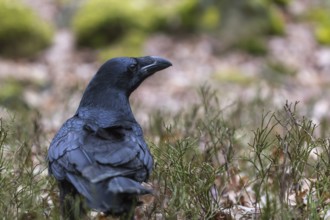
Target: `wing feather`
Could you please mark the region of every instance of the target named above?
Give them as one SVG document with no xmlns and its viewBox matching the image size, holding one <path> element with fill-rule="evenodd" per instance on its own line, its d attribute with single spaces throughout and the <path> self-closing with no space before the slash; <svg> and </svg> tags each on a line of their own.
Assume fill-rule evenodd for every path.
<svg viewBox="0 0 330 220">
<path fill-rule="evenodd" d="M 83 121 L 73 117 L 64 124 L 52 142 L 48 153 L 48 157 L 50 165 L 50 172 L 59 180 L 68 179 L 79 189 L 77 181 L 72 176 L 68 177 L 68 174 L 83 177 L 90 182 L 94 183 L 118 176 L 128 176 L 134 178 L 140 182 L 145 181 L 148 177 L 150 162 L 152 163 L 152 158 L 149 151 L 145 152 L 145 147 L 141 148 L 141 141 L 145 144 L 143 139 L 136 135 L 132 129 L 126 129 L 117 125 L 114 127 L 104 129 L 95 127 L 95 125 L 87 126 Z"/>
</svg>

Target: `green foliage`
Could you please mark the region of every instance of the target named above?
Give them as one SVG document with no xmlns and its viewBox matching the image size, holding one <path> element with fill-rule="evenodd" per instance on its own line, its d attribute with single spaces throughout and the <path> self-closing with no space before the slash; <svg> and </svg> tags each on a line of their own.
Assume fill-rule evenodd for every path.
<svg viewBox="0 0 330 220">
<path fill-rule="evenodd" d="M 42 84 L 41 86 L 40 82 L 36 82 L 31 80 L 19 80 L 12 78 L 8 78 L 6 79 L 2 79 L 0 82 L 0 106 L 2 106 L 10 110 L 22 112 L 27 112 L 31 110 L 26 102 L 26 101 L 23 96 L 24 96 L 24 91 L 29 88 L 34 88 L 32 89 L 38 90 L 42 89 Z"/>
<path fill-rule="evenodd" d="M 32 10 L 23 5 L 20 1 L 16 0 L 9 1 L 7 0 L 0 0 L 0 53 L 2 56 L 13 57 L 30 57 L 34 56 L 43 49 L 50 45 L 52 38 L 52 30 L 50 26 L 39 18 L 37 16 Z"/>
<path fill-rule="evenodd" d="M 280 212 L 284 218 L 304 218 L 308 219 L 314 215 L 313 219 L 319 219 L 320 215 L 315 213 L 316 207 L 320 207 L 322 202 L 327 196 L 324 192 L 324 187 L 329 187 L 329 179 L 324 177 L 328 172 L 329 168 L 325 168 L 330 161 L 329 144 L 320 138 L 316 138 L 314 134 L 316 126 L 312 121 L 297 115 L 297 103 L 294 105 L 288 103 L 284 106 L 284 110 L 277 113 L 270 113 L 263 115 L 260 127 L 254 131 L 254 138 L 250 145 L 252 154 L 247 159 L 251 164 L 255 171 L 254 188 L 256 195 L 256 202 L 260 204 L 263 194 L 267 198 L 265 206 L 261 211 L 261 215 L 266 218 L 277 218 Z M 315 193 L 315 188 L 314 184 L 310 184 L 308 189 L 301 189 L 308 181 L 321 176 L 322 185 L 320 193 Z M 313 200 L 306 204 L 303 199 L 306 192 L 310 193 L 307 197 Z M 316 161 L 313 156 L 316 149 L 320 154 Z M 317 161 L 321 158 L 327 158 L 321 162 Z M 322 170 L 318 169 L 322 162 Z M 316 182 L 320 181 L 319 178 Z"/>
<path fill-rule="evenodd" d="M 248 86 L 252 83 L 256 81 L 256 79 L 250 76 L 247 76 L 239 70 L 234 68 L 232 68 L 220 72 L 216 72 L 213 77 L 216 80 L 220 82 L 229 83 L 238 84 L 242 86 Z"/>
<path fill-rule="evenodd" d="M 47 177 L 47 172 L 45 164 L 44 153 L 40 154 L 36 152 L 36 148 L 38 148 L 42 137 L 41 131 L 37 119 L 40 115 L 31 113 L 28 119 L 16 116 L 15 120 L 9 118 L 5 120 L 0 118 L 0 188 L 1 186 L 0 194 L 1 198 L 0 207 L 0 212 L 3 219 L 36 219 L 59 218 L 59 213 L 57 205 L 52 203 L 56 197 L 54 193 L 55 185 L 53 181 Z"/>
<path fill-rule="evenodd" d="M 261 37 L 254 37 L 250 38 L 243 38 L 238 41 L 234 46 L 238 48 L 251 54 L 261 56 L 267 54 L 268 51 L 266 42 L 265 38 Z"/>
<path fill-rule="evenodd" d="M 232 219 L 238 207 L 244 205 L 243 193 L 251 193 L 252 214 L 259 213 L 257 217 L 261 219 L 323 219 L 324 211 L 329 209 L 330 163 L 330 147 L 328 138 L 319 138 L 315 134 L 318 127 L 309 119 L 300 115 L 296 104 L 285 104 L 284 109 L 263 114 L 260 106 L 261 100 L 236 104 L 226 109 L 221 108 L 216 91 L 204 86 L 199 92 L 200 100 L 188 109 L 176 114 L 157 113 L 151 118 L 150 125 L 145 129 L 155 161 L 155 167 L 150 180 L 154 191 L 153 200 L 138 214 L 146 219 L 154 219 L 160 214 L 166 219 Z M 54 180 L 47 175 L 45 158 L 48 141 L 43 133 L 38 112 L 32 110 L 27 114 L 17 114 L 16 118 L 0 119 L 0 188 L 0 212 L 4 219 L 59 219 L 58 194 Z M 234 199 L 228 197 L 228 192 L 235 194 Z"/>
<path fill-rule="evenodd" d="M 297 69 L 289 65 L 287 65 L 282 62 L 273 59 L 269 59 L 264 66 L 261 71 L 261 77 L 267 81 L 271 87 L 275 87 L 282 86 L 291 82 L 290 78 L 295 77 L 295 76 L 297 72 Z"/>
<path fill-rule="evenodd" d="M 189 219 L 193 219 L 197 216 L 200 216 L 204 218 L 209 218 L 214 216 L 221 210 L 220 206 L 216 202 L 216 194 L 213 198 L 209 191 L 213 188 L 217 176 L 224 172 L 223 170 L 214 168 L 210 162 L 204 161 L 204 156 L 197 150 L 196 140 L 184 139 L 171 144 L 168 143 L 163 145 L 153 146 L 154 155 L 156 159 L 156 169 L 154 177 L 158 184 L 162 184 L 159 188 L 161 195 L 161 199 L 168 200 L 168 203 L 163 205 L 159 204 L 159 210 L 167 218 L 175 218 L 179 212 L 183 212 L 185 217 Z"/>
<path fill-rule="evenodd" d="M 328 140 L 315 137 L 314 133 L 316 128 L 312 121 L 298 115 L 296 105 L 286 104 L 283 110 L 277 112 L 264 114 L 260 113 L 260 126 L 253 130 L 252 142 L 248 146 L 238 138 L 236 130 L 232 128 L 230 118 L 242 116 L 230 114 L 226 120 L 224 111 L 220 109 L 215 93 L 205 86 L 200 92 L 201 102 L 187 111 L 174 116 L 164 116 L 157 114 L 153 119 L 149 132 L 156 143 L 151 145 L 156 165 L 152 178 L 153 185 L 157 192 L 154 204 L 148 215 L 153 217 L 153 213 L 160 213 L 167 219 L 216 219 L 216 216 L 226 216 L 226 210 L 231 209 L 232 205 L 223 202 L 223 195 L 218 192 L 228 191 L 228 187 L 235 187 L 233 180 L 238 173 L 248 174 L 250 180 L 237 188 L 239 194 L 252 189 L 256 198 L 251 202 L 256 205 L 255 212 L 260 212 L 260 219 L 270 219 L 308 218 L 319 219 L 323 215 L 318 211 L 323 207 L 328 196 L 326 190 L 330 182 L 328 177 L 330 157 Z M 251 104 L 236 107 L 249 111 Z M 316 148 L 319 156 L 314 158 Z M 308 186 L 306 190 L 307 181 L 312 181 Z M 239 114 L 246 114 L 245 110 Z"/>
<path fill-rule="evenodd" d="M 273 60 L 269 60 L 267 63 L 267 66 L 272 70 L 272 74 L 273 73 L 286 76 L 294 76 L 296 74 L 296 70 L 289 66 L 287 66 L 284 64 L 278 61 Z"/>
<path fill-rule="evenodd" d="M 139 30 L 141 32 L 152 30 L 154 28 L 157 15 L 154 9 L 152 8 L 153 4 L 148 4 L 148 1 L 144 0 L 131 1 L 129 0 L 118 1 L 114 0 L 89 0 L 80 8 L 74 17 L 73 22 L 73 29 L 76 35 L 78 45 L 83 46 L 97 48 L 107 45 L 116 41 L 133 31 Z"/>
<path fill-rule="evenodd" d="M 201 18 L 200 23 L 200 29 L 205 30 L 209 30 L 213 31 L 220 27 L 220 12 L 219 8 L 213 5 L 214 6 L 210 6 L 206 9 L 205 10 Z"/>
<path fill-rule="evenodd" d="M 328 24 L 324 24 L 320 25 L 316 28 L 315 33 L 317 39 L 319 43 L 326 45 L 330 45 L 330 21 Z"/>
<path fill-rule="evenodd" d="M 8 79 L 1 82 L 0 83 L 1 87 L 0 96 L 0 105 L 4 106 L 10 109 L 24 109 L 27 107 L 26 106 L 22 97 L 23 92 L 23 88 L 22 84 L 15 80 L 12 80 Z"/>
<path fill-rule="evenodd" d="M 320 44 L 329 45 L 330 45 L 330 9 L 328 8 L 317 8 L 315 9 L 310 11 L 307 16 L 308 19 L 315 23 L 315 35 L 316 39 Z"/>
<path fill-rule="evenodd" d="M 163 23 L 159 30 L 170 32 L 175 31 L 181 33 L 187 33 L 203 31 L 215 31 L 219 28 L 220 24 L 220 11 L 218 3 L 209 2 L 198 0 L 184 0 L 173 3 L 172 7 L 169 7 L 162 11 L 161 14 Z"/>
<path fill-rule="evenodd" d="M 220 32 L 223 41 L 229 48 L 233 46 L 249 53 L 256 55 L 263 55 L 267 53 L 267 45 L 266 43 L 269 36 L 276 35 L 283 35 L 285 32 L 285 21 L 280 8 L 274 3 L 264 0 L 257 0 L 249 1 L 240 0 L 236 1 L 222 1 L 221 7 L 222 22 Z"/>
<path fill-rule="evenodd" d="M 270 0 L 270 1 L 275 3 L 276 4 L 280 5 L 281 6 L 286 6 L 293 0 Z"/>
<path fill-rule="evenodd" d="M 103 62 L 113 57 L 123 56 L 136 57 L 143 56 L 142 51 L 142 47 L 145 39 L 145 35 L 139 31 L 135 31 L 128 34 L 115 44 L 100 50 L 99 57 L 99 61 Z"/>
<path fill-rule="evenodd" d="M 276 7 L 271 7 L 270 6 L 268 14 L 269 13 L 267 18 L 269 23 L 268 32 L 267 34 L 274 35 L 283 35 L 285 31 L 285 22 L 282 14 L 278 8 Z"/>
<path fill-rule="evenodd" d="M 78 45 L 95 48 L 99 48 L 114 43 L 120 43 L 121 39 L 133 33 L 145 34 L 159 31 L 172 32 L 174 31 L 182 33 L 204 30 L 215 30 L 219 27 L 220 21 L 220 11 L 217 5 L 211 4 L 206 4 L 198 0 L 187 0 L 183 1 L 166 3 L 156 2 L 152 2 L 145 0 L 130 1 L 128 0 L 121 1 L 109 0 L 88 0 L 77 12 L 74 17 L 72 25 L 76 36 Z"/>
<path fill-rule="evenodd" d="M 220 192 L 222 192 L 229 182 L 230 177 L 228 174 L 233 165 L 234 150 L 233 149 L 235 144 L 234 131 L 220 116 L 221 112 L 218 108 L 218 101 L 213 92 L 207 87 L 203 87 L 200 91 L 201 100 L 199 104 L 191 108 L 191 111 L 174 116 L 173 124 L 165 125 L 169 122 L 159 114 L 155 115 L 151 124 L 150 132 L 152 132 L 154 140 L 159 140 L 158 144 L 152 144 L 151 149 L 154 156 L 156 165 L 152 179 L 158 193 L 156 200 L 154 211 L 157 213 L 162 213 L 166 219 L 175 219 L 180 217 L 186 219 L 211 219 L 223 212 L 223 208 L 220 203 Z M 223 184 L 216 185 L 216 181 Z"/>
<path fill-rule="evenodd" d="M 191 31 L 196 29 L 198 21 L 201 18 L 198 18 L 197 14 L 200 14 L 199 1 L 197 0 L 190 0 L 192 1 L 185 0 L 187 1 L 182 1 L 180 5 L 178 7 L 178 13 L 180 25 L 179 24 L 181 30 L 182 29 L 187 31 Z"/>
<path fill-rule="evenodd" d="M 124 45 L 109 48 L 112 51 L 117 51 L 123 53 L 122 48 L 127 47 L 131 55 L 131 47 L 127 46 L 121 41 L 133 33 L 139 35 L 146 35 L 160 31 L 179 34 L 209 32 L 219 36 L 225 45 L 236 47 L 256 55 L 263 55 L 267 52 L 266 41 L 270 35 L 283 35 L 285 31 L 285 23 L 281 5 L 287 5 L 282 1 L 260 0 L 246 1 L 242 0 L 234 1 L 212 1 L 190 0 L 162 2 L 152 2 L 145 0 L 132 1 L 126 0 L 120 2 L 113 0 L 87 0 L 77 12 L 74 17 L 72 25 L 77 39 L 77 45 L 96 48 L 117 44 Z M 136 50 L 132 49 L 134 54 Z"/>
</svg>

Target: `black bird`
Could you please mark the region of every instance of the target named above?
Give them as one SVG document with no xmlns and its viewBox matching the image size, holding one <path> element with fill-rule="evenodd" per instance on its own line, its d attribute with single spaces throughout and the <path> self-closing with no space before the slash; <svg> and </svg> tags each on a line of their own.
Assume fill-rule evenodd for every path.
<svg viewBox="0 0 330 220">
<path fill-rule="evenodd" d="M 65 219 L 79 219 L 86 214 L 86 206 L 92 209 L 112 215 L 123 215 L 132 218 L 137 201 L 137 195 L 152 193 L 149 189 L 143 187 L 141 183 L 147 181 L 153 166 L 153 159 L 143 137 L 142 129 L 133 116 L 129 102 L 129 96 L 145 79 L 156 72 L 172 65 L 168 60 L 153 56 L 135 58 L 123 57 L 111 59 L 102 65 L 85 90 L 79 106 L 74 116 L 66 121 L 51 142 L 48 153 L 49 171 L 59 182 L 61 210 Z"/>
</svg>

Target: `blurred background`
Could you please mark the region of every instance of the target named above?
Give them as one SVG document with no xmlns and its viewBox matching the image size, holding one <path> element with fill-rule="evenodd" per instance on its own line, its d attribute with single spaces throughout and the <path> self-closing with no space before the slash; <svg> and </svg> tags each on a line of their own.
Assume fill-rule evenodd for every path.
<svg viewBox="0 0 330 220">
<path fill-rule="evenodd" d="M 322 0 L 237 0 L 233 1 L 225 0 L 154 0 L 124 0 L 120 1 L 108 0 L 0 0 L 0 103 L 2 116 L 9 113 L 28 114 L 32 108 L 40 113 L 44 129 L 51 132 L 62 124 L 64 120 L 73 114 L 86 85 L 101 64 L 108 59 L 119 56 L 134 56 L 155 55 L 164 57 L 172 61 L 175 66 L 154 76 L 145 82 L 134 95 L 132 99 L 140 121 L 147 121 L 148 112 L 160 109 L 167 111 L 178 111 L 196 101 L 196 88 L 206 84 L 216 88 L 224 106 L 234 105 L 240 101 L 247 102 L 255 99 L 281 106 L 288 100 L 303 102 L 302 108 L 318 122 L 329 117 L 330 49 L 330 2 Z"/>
</svg>

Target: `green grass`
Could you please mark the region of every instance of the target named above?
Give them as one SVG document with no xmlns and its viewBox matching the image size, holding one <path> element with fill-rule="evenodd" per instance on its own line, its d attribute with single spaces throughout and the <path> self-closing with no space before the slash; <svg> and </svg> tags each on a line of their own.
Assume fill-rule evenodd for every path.
<svg viewBox="0 0 330 220">
<path fill-rule="evenodd" d="M 262 100 L 254 100 L 250 102 L 239 102 L 227 108 L 221 107 L 217 92 L 205 86 L 199 90 L 200 102 L 177 114 L 157 112 L 150 118 L 150 124 L 144 128 L 155 162 L 155 166 L 150 182 L 154 190 L 154 195 L 144 198 L 145 204 L 136 211 L 142 219 L 178 219 L 236 219 L 243 217 L 261 219 L 321 219 L 329 208 L 330 168 L 330 145 L 327 137 L 318 137 L 321 128 L 299 113 L 300 103 L 284 103 L 283 108 L 277 109 Z M 18 116 L 14 119 L 0 119 L 0 180 L 1 192 L 0 212 L 3 219 L 59 219 L 58 191 L 54 180 L 47 175 L 45 161 L 46 149 L 50 140 L 45 140 L 43 131 L 39 124 L 39 115 L 31 110 L 32 119 L 24 119 Z M 271 111 L 262 110 L 268 107 Z"/>
<path fill-rule="evenodd" d="M 47 177 L 45 158 L 45 149 L 40 149 L 40 145 L 43 134 L 40 128 L 38 120 L 38 114 L 31 111 L 29 115 L 30 119 L 16 116 L 13 118 L 0 119 L 0 197 L 2 198 L 0 204 L 0 211 L 2 219 L 55 219 L 59 217 L 57 210 L 59 204 L 53 204 L 57 195 L 57 191 L 54 180 Z"/>
</svg>

